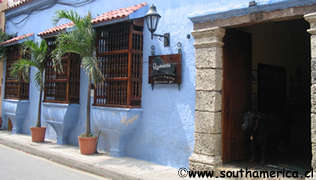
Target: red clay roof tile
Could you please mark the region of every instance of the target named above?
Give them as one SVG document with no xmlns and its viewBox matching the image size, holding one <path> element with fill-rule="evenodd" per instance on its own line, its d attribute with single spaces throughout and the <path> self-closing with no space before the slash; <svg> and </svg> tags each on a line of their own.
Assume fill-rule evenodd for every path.
<svg viewBox="0 0 316 180">
<path fill-rule="evenodd" d="M 92 22 L 93 24 L 97 24 L 108 21 L 116 19 L 118 19 L 126 17 L 134 12 L 139 9 L 147 5 L 147 3 L 140 3 L 142 4 L 135 5 L 127 8 L 123 8 L 107 12 L 93 19 Z"/>
<path fill-rule="evenodd" d="M 135 5 L 127 8 L 123 8 L 115 10 L 110 11 L 102 14 L 102 15 L 95 17 L 97 18 L 92 19 L 92 24 L 97 24 L 109 21 L 126 17 L 134 12 L 139 9 L 147 5 L 147 3 L 140 3 L 142 4 Z M 73 26 L 73 23 L 66 23 L 46 30 L 37 34 L 40 36 L 43 36 L 59 32 Z"/>
<path fill-rule="evenodd" d="M 20 40 L 22 40 L 31 36 L 35 34 L 33 33 L 29 33 L 27 34 L 26 34 L 12 38 L 6 41 L 0 43 L 0 45 L 4 45 L 16 42 Z"/>
<path fill-rule="evenodd" d="M 31 0 L 21 0 L 21 1 L 11 6 L 9 6 L 9 7 L 5 9 L 5 11 L 19 7 L 27 3 L 33 1 Z"/>
<path fill-rule="evenodd" d="M 71 27 L 73 26 L 73 23 L 71 22 L 63 24 L 62 24 L 52 28 L 46 30 L 37 34 L 40 36 L 42 36 L 56 33 Z"/>
</svg>

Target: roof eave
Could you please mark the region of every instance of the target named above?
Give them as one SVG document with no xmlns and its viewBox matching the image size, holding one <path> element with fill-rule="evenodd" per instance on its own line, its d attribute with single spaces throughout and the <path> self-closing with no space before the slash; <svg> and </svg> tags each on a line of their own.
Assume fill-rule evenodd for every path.
<svg viewBox="0 0 316 180">
<path fill-rule="evenodd" d="M 148 5 L 146 5 L 144 6 L 128 15 L 129 16 L 124 16 L 126 17 L 111 20 L 99 23 L 94 23 L 93 26 L 95 28 L 104 26 L 117 23 L 125 21 L 130 20 L 141 18 L 145 16 L 149 8 Z"/>
<path fill-rule="evenodd" d="M 294 7 L 305 6 L 314 5 L 316 4 L 316 0 L 288 0 L 284 1 L 270 4 L 259 5 L 251 7 L 248 7 L 236 9 L 220 12 L 215 12 L 205 13 L 200 15 L 194 16 L 190 16 L 189 19 L 194 23 L 203 23 L 213 21 L 220 19 L 227 19 L 233 17 L 243 16 L 249 14 L 269 11 L 280 10 Z"/>
<path fill-rule="evenodd" d="M 127 16 L 120 18 L 115 19 L 106 21 L 99 23 L 93 23 L 93 28 L 101 27 L 104 26 L 121 22 L 125 21 L 130 20 L 141 18 L 145 16 L 149 8 L 147 4 L 139 9 L 133 12 Z M 46 35 L 41 35 L 37 34 L 42 38 L 48 38 L 57 36 L 59 33 L 67 31 L 65 32 L 67 32 L 71 31 L 73 27 L 69 27 L 64 30 L 53 33 L 50 33 Z"/>
<path fill-rule="evenodd" d="M 58 34 L 64 31 L 59 31 L 61 32 L 52 33 L 43 35 L 39 35 L 38 33 L 38 36 L 44 39 L 50 38 L 57 37 Z"/>
<path fill-rule="evenodd" d="M 95 23 L 91 26 L 94 28 L 95 28 L 108 25 L 118 23 L 124 21 L 129 20 L 129 16 L 128 16 L 121 18 L 112 20 L 99 23 Z"/>
<path fill-rule="evenodd" d="M 7 44 L 1 45 L 0 46 L 6 47 L 11 46 L 18 44 L 21 44 L 26 41 L 31 40 L 33 41 L 34 39 L 34 34 L 28 37 L 23 38 L 23 39 L 12 42 Z"/>
</svg>

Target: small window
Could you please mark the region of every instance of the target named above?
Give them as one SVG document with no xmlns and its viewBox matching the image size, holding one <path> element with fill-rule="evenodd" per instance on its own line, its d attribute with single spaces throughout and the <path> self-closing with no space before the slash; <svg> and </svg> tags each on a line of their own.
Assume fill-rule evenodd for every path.
<svg viewBox="0 0 316 180">
<path fill-rule="evenodd" d="M 24 56 L 22 52 L 22 49 L 20 45 L 15 45 L 8 47 L 7 52 L 6 70 L 5 87 L 5 98 L 8 99 L 28 99 L 29 97 L 29 83 L 23 80 L 24 79 L 19 80 L 16 78 L 10 75 L 10 70 L 13 64 L 18 60 L 22 58 L 28 58 L 30 57 L 22 57 Z"/>
<path fill-rule="evenodd" d="M 97 84 L 95 88 L 94 105 L 99 106 L 122 107 L 141 107 L 142 77 L 143 39 L 143 19 L 139 20 L 136 20 L 102 27 L 97 29 L 97 57 L 100 64 L 100 68 L 106 80 L 105 82 Z"/>
<path fill-rule="evenodd" d="M 49 55 L 47 58 L 45 69 L 44 100 L 45 102 L 68 103 L 79 103 L 80 85 L 80 56 L 76 54 L 69 53 L 63 56 L 62 62 L 63 72 L 55 72 L 53 63 Z M 55 38 L 50 38 L 46 40 L 48 44 L 48 51 L 49 53 L 56 48 Z"/>
</svg>

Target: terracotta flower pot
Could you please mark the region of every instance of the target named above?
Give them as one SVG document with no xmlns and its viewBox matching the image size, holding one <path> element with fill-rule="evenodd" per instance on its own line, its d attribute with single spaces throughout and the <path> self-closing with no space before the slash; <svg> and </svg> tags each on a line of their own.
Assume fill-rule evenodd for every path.
<svg viewBox="0 0 316 180">
<path fill-rule="evenodd" d="M 30 130 L 31 128 L 32 142 L 44 142 L 45 137 L 46 127 L 31 127 Z"/>
<path fill-rule="evenodd" d="M 96 152 L 97 138 L 98 137 L 82 137 L 78 136 L 79 144 L 79 146 L 81 154 L 87 155 L 94 154 Z"/>
</svg>

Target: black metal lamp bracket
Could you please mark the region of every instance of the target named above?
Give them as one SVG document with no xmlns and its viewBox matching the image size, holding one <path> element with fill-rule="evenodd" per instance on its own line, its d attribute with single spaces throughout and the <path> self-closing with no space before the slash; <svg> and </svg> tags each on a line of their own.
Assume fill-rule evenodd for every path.
<svg viewBox="0 0 316 180">
<path fill-rule="evenodd" d="M 163 40 L 164 44 L 164 47 L 169 47 L 170 45 L 170 33 L 166 33 L 162 35 L 160 34 L 154 34 L 153 32 L 152 37 L 152 39 L 154 35 L 155 36 L 160 37 L 158 38 L 161 42 L 162 41 L 161 38 L 164 38 L 164 42 Z"/>
</svg>

